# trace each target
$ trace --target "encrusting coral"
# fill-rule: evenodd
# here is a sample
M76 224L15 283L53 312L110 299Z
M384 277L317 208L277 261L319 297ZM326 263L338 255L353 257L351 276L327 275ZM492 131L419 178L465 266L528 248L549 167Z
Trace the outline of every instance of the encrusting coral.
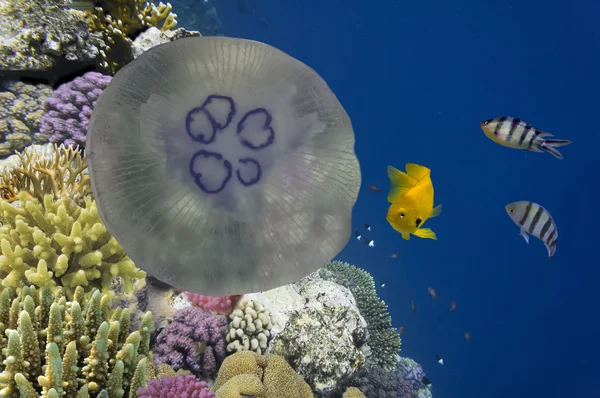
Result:
M95 202L90 197L89 177L84 172L86 168L85 160L79 151L61 146L55 149L53 156L33 159L34 155L25 151L21 158L22 166L6 171L0 183L3 195L0 201L0 275L3 287L20 287L28 285L55 289L62 285L70 298L75 287L82 286L88 291L98 287L104 292L109 292L113 278L122 277L126 293L132 293L134 279L145 277L145 273L136 267L101 221Z
M213 387L216 393L216 398L237 398L244 395L250 395L259 398L310 398L314 397L310 387L281 356L270 354L261 356L252 351L243 351L228 356L223 363Z
M80 398L103 396L110 398L137 398L138 388L145 386L147 379L147 366L146 359L149 354L150 334L152 314L147 312L138 330L129 333L130 316L128 310L116 309L109 318L110 295L102 295L98 289L86 294L81 287L76 288L72 301L68 301L62 291L55 296L49 288L26 287L21 289L5 288L0 295L0 336L8 336L0 340L2 351L0 370L0 397L21 398Z

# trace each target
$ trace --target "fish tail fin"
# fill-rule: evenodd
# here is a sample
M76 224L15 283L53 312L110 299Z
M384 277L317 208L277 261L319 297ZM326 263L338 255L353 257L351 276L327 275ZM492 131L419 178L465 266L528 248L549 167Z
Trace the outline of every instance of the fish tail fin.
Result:
M406 171L409 176L417 180L421 180L422 179L430 174L430 169L424 166L423 166L416 164L411 163L407 163L406 166Z
M391 186L390 191L388 195L388 202L392 203L409 190L416 185L418 181L414 178L403 172L397 169L392 166L388 166L387 171Z
M548 139L550 140L545 140L541 145L540 143L540 148L560 159L564 159L561 153L556 149L554 148L567 145L571 143L571 141L570 140Z
M432 210L431 216L430 214L429 218L431 218L436 217L440 215L442 211L442 206L441 204L437 206Z

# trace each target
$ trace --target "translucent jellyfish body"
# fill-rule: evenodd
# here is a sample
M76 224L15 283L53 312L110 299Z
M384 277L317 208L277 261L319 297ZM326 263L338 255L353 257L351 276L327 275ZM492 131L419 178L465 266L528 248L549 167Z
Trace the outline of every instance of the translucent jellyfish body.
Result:
M137 265L151 275L180 289L206 295L220 296L263 291L296 281L328 262L344 248L351 234L351 212L357 198L361 176L354 148L354 134L349 117L325 82L309 67L275 48L259 42L221 37L197 37L177 40L151 49L120 70L98 100L89 124L86 150L93 188L100 214L107 227Z

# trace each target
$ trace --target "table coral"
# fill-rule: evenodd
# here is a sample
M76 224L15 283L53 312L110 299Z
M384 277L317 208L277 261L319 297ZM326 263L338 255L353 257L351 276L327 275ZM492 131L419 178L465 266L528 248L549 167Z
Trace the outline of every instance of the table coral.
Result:
M49 142L68 145L78 145L83 148L85 144L88 123L97 99L110 82L112 77L96 72L89 72L69 82L65 83L58 87L44 103L44 114L41 119L40 126L40 133L48 137Z
M172 323L165 328L158 336L153 350L155 364L165 363L171 365L175 370L184 369L189 370L197 376L214 377L226 355L225 344L225 336L228 322L225 316L212 313L196 307L187 307L175 312Z
M145 370L148 342L148 327L152 324L151 313L147 313L139 330L129 333L129 311L116 311L109 317L107 311L110 299L108 295L102 296L98 289L86 295L81 287L76 288L72 302L59 292L55 297L49 288L27 287L20 289L5 288L0 295L0 335L8 337L0 340L0 346L3 360L0 366L0 397L24 397L50 397L79 398L94 396L111 391L110 397L137 398L137 387L146 381Z
M17 207L6 201L0 201L0 246L2 254L0 258L0 276L4 287L18 287L30 285L55 289L62 285L70 296L76 286L82 286L89 290L99 288L106 292L110 291L111 282L114 277L120 276L124 279L126 293L133 290L132 279L145 277L145 273L137 268L125 253L113 236L108 233L101 220L94 201L86 197L84 207L79 206L70 198L65 196L55 200L51 194L46 194L41 202L34 198L29 198L23 190L19 194L20 207Z
M355 297L358 308L368 325L369 337L367 341L372 353L368 360L387 369L393 369L397 363L397 355L401 347L401 341L400 336L396 329L392 327L387 305L378 298L373 279L368 272L346 263L337 260L327 264L317 272L321 278L332 281L348 288Z

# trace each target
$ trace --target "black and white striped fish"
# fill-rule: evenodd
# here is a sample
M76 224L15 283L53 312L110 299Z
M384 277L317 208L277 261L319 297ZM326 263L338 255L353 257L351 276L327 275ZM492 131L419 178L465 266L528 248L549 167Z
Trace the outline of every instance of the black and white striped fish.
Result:
M515 224L520 227L520 235L529 243L529 233L542 241L547 249L549 258L548 264L555 253L556 249L558 234L557 226L549 212L540 205L530 201L516 201L505 206L506 211Z
M562 160L562 154L555 148L571 144L570 140L543 138L552 136L553 135L542 131L523 120L511 117L499 117L481 122L480 126L488 138L497 143L504 146L516 149L523 149L535 152L540 152L545 151Z

